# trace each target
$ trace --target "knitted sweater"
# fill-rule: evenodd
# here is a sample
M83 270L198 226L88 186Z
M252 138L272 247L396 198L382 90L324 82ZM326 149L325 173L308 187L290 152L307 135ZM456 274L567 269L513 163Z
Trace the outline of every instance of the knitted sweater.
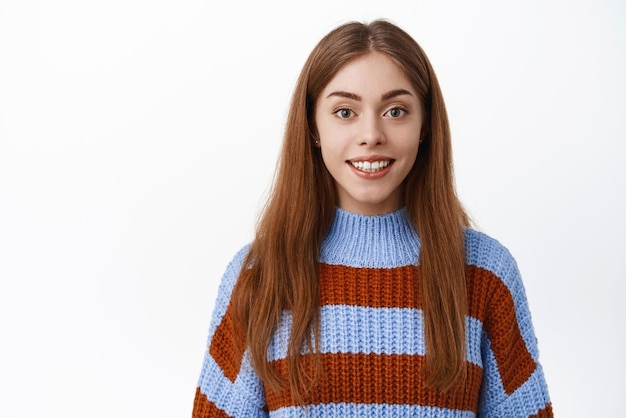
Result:
M412 283L419 278L418 258L421 241L410 223L405 208L384 216L362 216L338 210L320 251L319 275L321 294L321 324L319 345L322 357L323 377L306 408L294 405L288 392L278 395L265 388L252 368L247 353L241 358L235 358L232 342L229 298L247 251L245 247L234 257L222 279L209 332L208 345L194 401L193 417L369 417L552 417L552 410L541 366L538 361L538 351L524 289L515 261L505 247L483 234L467 228L465 235L467 267L468 314L466 318L466 350L467 380L461 389L446 393L426 388L420 371L424 364L425 348L421 296ZM285 311L268 351L268 358L279 373L286 375L286 354L291 322L290 313Z

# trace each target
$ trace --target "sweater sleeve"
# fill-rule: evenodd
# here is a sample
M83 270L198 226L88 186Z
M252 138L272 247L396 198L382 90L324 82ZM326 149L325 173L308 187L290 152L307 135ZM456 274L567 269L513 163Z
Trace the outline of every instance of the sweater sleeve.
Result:
M220 285L210 326L207 347L200 376L198 381L193 405L192 418L227 417L266 417L268 413L264 412L265 400L263 386L253 369L246 354L237 356L235 348L235 337L232 331L232 320L230 304L230 297L249 247L241 249L228 266Z
M487 266L494 274L496 278L490 287L486 316L484 320L481 346L483 369L483 375L478 412L480 417L524 417L551 418L553 414L546 383L539 360L538 348L524 287L515 261L508 251L495 240L490 240L486 250L490 260Z

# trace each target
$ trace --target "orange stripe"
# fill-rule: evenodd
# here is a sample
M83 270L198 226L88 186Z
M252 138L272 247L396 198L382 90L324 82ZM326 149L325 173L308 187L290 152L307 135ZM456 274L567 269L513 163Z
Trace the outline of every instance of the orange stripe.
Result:
M234 383L239 372L241 364L243 358L243 354L237 355L235 351L236 344L234 336L234 330L231 306L230 304L221 322L217 328L212 338L209 350L209 352L229 380Z
M528 418L553 418L553 413L551 403L548 403L547 405L536 414Z
M445 393L424 387L422 372L424 365L424 357L412 355L344 354L322 354L321 359L323 373L319 384L309 395L309 404L347 403L378 404L401 404L429 406L460 410L477 411L478 397L482 376L482 368L467 362L467 381L462 388ZM269 410L296 405L288 389L282 394L277 394L266 388L266 399ZM286 364L284 359L272 363L276 370L284 379L287 375ZM305 359L304 364L312 364Z
M518 325L513 298L508 288L499 278L489 271L473 266L468 266L468 290L470 315L482 321L496 359L504 388L507 394L511 394L525 382L529 379L536 368L536 363L527 349Z
M231 418L231 416L227 414L216 406L213 402L209 401L205 395L201 391L199 387L196 390L192 414L192 418Z
M410 266L386 269L358 268L335 265L320 264L319 269L320 278L321 300L321 305L346 305L370 307L386 307L413 308L421 306L420 294L416 295L413 282L418 280L418 267Z
M466 267L466 281L468 304L468 315L477 319L482 322L484 322L487 312L487 305L491 295L493 282L500 281L494 274L489 271L471 265Z

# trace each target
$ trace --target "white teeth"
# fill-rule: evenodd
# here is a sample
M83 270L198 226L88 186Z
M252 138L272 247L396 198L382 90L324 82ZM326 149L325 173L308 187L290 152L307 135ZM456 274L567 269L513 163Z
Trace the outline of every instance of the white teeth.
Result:
M388 159L384 161L376 161L372 162L366 161L351 161L350 163L356 168L361 171L368 172L374 172L379 171L385 168L391 163Z

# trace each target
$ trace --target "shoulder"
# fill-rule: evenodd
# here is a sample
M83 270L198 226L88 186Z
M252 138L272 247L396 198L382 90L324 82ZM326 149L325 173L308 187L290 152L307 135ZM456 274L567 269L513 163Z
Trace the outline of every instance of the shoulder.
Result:
M241 271L244 263L246 259L251 247L250 242L239 249L235 254L227 266L220 285L220 293L226 294L230 294Z
M213 320L210 327L210 334L212 334L224 315L225 315L230 302L231 295L242 268L250 249L251 245L247 244L238 250L228 264L224 273L221 278L214 307Z
M250 250L252 245L251 243L247 243L247 244L240 248L235 254L229 263L227 269L233 269L238 272L241 270Z
M517 264L514 258L508 249L497 240L482 232L477 231L473 229L465 228L464 240L466 253L466 261L468 265L474 266L492 273L505 283L509 288L519 279L519 274Z

